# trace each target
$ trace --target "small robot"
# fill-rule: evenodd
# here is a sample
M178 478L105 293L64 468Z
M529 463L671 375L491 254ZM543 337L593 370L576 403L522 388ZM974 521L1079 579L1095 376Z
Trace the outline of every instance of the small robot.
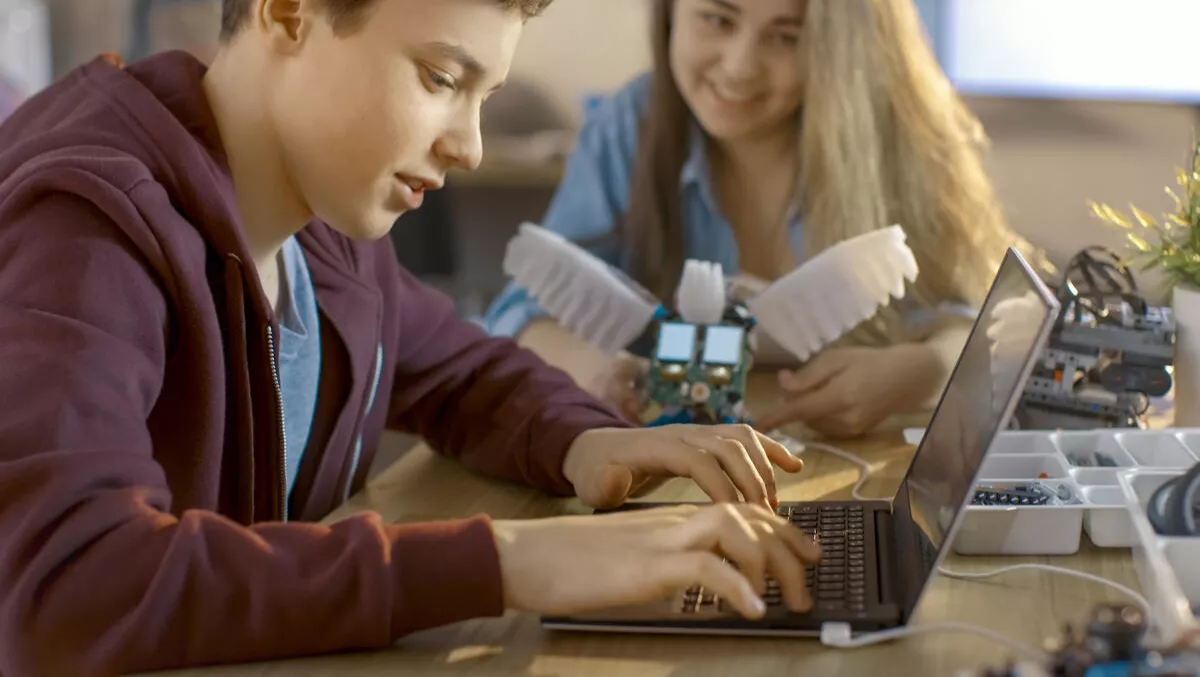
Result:
M650 329L655 332L646 387L651 410L658 410L648 424L750 422L744 406L746 378L752 366L757 334L764 331L773 341L802 362L874 314L891 300L905 297L906 287L918 274L916 260L899 225L880 229L835 245L743 301L731 301L732 292L718 263L686 260L672 310L613 267L559 235L533 224L524 224L508 246L504 262L505 272L563 326L608 355L625 349Z

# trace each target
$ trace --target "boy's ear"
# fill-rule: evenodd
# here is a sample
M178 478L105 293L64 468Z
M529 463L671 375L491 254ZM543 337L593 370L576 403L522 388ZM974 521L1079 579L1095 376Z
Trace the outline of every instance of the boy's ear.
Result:
M273 47L283 53L292 53L302 46L311 30L313 23L317 19L316 0L259 0L258 5L259 9L257 17L265 35Z

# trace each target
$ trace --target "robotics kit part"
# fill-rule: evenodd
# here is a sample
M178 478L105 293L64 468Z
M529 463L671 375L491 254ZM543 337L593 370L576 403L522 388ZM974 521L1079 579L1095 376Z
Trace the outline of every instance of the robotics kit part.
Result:
M1012 485L979 485L975 487L971 505L988 506L1008 505L1017 506L1047 506L1077 504L1081 502L1068 485L1060 483L1030 481Z
M1079 467L1118 467L1118 463L1110 455L1100 452L1073 452L1065 454L1068 461L1072 466Z
M651 405L663 412L651 424L746 421L743 405L746 375L751 366L755 331L764 331L772 340L803 361L873 315L893 298L902 298L918 273L916 260L899 225L884 228L842 242L822 252L746 300L732 302L720 264L686 260L673 311L666 309L647 291L618 270L560 235L526 222L507 246L503 270L551 316L579 337L609 355L626 348L653 325L657 335L647 387Z
M880 307L905 295L907 283L915 280L918 272L914 255L908 247L903 229L891 226L846 240L820 253L745 301L745 307L756 320L756 326L802 361L876 313ZM614 353L627 347L655 321L669 313L650 293L617 269L562 236L533 224L524 223L505 249L504 272L531 295L551 317L603 352ZM692 324L714 324L709 320L726 315L728 292L720 265L692 260L686 262L676 294L677 314Z
M1159 487L1152 496L1147 508L1147 516L1151 524L1160 535L1169 536L1192 537L1200 536L1200 462L1181 476L1168 481Z
M663 411L650 425L661 425L673 423L724 423L747 422L744 404L746 378L753 361L749 343L749 333L754 323L742 306L732 306L716 324L693 324L674 314L657 322L657 340L646 381L649 399Z
M1056 290L1062 310L1050 339L1028 381L1015 419L1020 427L1031 429L1118 427L1140 428L1151 397L1161 397L1171 389L1175 325L1169 308L1151 307L1139 294L1132 274L1115 253L1101 247L1089 247L1079 252L1070 262Z
M1145 649L1143 641L1147 628L1147 621L1142 610L1136 606L1125 604L1101 604L1094 609L1082 637L1068 625L1064 630L1062 637L1052 641L1052 653L1047 665L1011 664L1002 669L985 669L977 673L981 677L1200 677L1200 657L1186 654L1167 656Z

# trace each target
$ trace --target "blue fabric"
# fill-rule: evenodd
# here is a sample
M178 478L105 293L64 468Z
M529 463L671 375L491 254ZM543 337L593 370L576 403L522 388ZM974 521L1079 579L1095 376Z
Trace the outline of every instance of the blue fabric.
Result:
M277 307L280 329L279 372L283 403L285 433L287 452L285 461L287 490L290 495L309 435L316 401L321 365L321 343L319 333L319 320L315 296L304 253L294 237L287 240L281 251L281 272L284 277L281 296Z
M628 209L630 186L638 141L638 124L648 102L650 75L644 74L589 108L561 182L540 225L572 241L591 247L592 254L628 272L618 253L608 245L591 244L611 232L619 216ZM718 209L700 130L693 129L693 144L680 176L683 205L684 250L686 258L718 262L727 276L738 273L739 251L731 226ZM547 315L525 290L510 282L496 297L481 321L487 333L516 338L532 320ZM803 261L801 242L803 226L799 205L793 205L788 216L789 237L796 261ZM972 317L972 308L946 306L941 310ZM911 315L913 322L928 322L937 311Z
M381 373L381 366L383 363L383 346L379 343L373 367L373 381L366 411L370 411L374 406L376 400ZM344 499L348 499L352 488L353 478L360 462L363 442L361 433L357 438L353 454L350 481L347 482L345 489Z

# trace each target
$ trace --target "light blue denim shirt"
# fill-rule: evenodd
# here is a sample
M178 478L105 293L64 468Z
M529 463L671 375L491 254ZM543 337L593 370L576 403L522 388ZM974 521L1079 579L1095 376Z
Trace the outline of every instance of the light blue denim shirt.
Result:
M627 210L634 163L637 150L639 121L648 102L650 75L644 73L613 94L601 100L588 111L560 184L540 225L574 242L596 242L612 231L619 216ZM727 276L738 273L739 252L732 228L721 212L715 199L704 146L697 130L680 177L683 206L684 251L687 258L719 263ZM517 337L532 320L547 315L525 290L510 282L495 299L483 317L483 326L491 335ZM798 206L794 205L788 216L789 235L796 261L803 261L801 242L803 223ZM609 246L600 246L590 251L612 265L623 268L623 263ZM923 317L910 316L910 321L926 322L933 318L922 312ZM971 314L971 309L960 309L951 312Z

